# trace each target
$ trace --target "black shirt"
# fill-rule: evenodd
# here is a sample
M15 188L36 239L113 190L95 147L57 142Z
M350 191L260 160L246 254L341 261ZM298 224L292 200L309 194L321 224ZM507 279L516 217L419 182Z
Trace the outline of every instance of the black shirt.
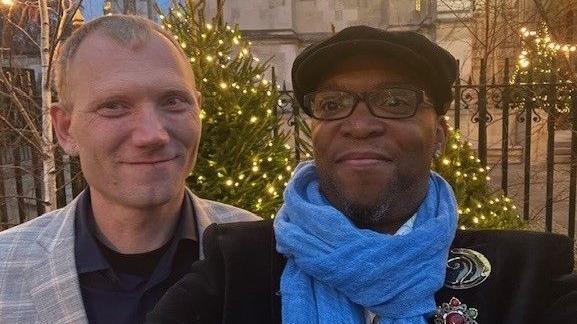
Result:
M79 199L76 212L75 229L75 256L81 292L89 324L119 324L142 323L146 315L155 305L165 292L189 270L191 264L198 259L199 252L197 231L192 201L190 195L185 195L174 237L159 249L141 254L121 254L109 248L97 238L94 218L91 207L89 190L86 190Z
M104 257L108 262L111 268L118 272L138 275L147 278L152 274L161 258L170 246L173 240L170 240L158 249L144 253L134 254L123 254L112 249L107 246L98 239L96 241L99 248Z

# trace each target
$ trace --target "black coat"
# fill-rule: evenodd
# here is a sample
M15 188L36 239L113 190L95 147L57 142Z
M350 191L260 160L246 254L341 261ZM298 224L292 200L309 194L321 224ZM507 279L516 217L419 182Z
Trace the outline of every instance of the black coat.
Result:
M206 259L193 265L192 272L170 289L148 317L147 323L175 324L180 323L272 324L281 323L279 281L286 261L276 250L271 220L258 222L212 225L205 231L204 248ZM536 232L487 230L483 231L457 231L451 248L468 248L482 253L491 263L492 271L486 281L473 288L461 290L443 288L435 296L438 305L456 297L463 303L478 310L477 322L481 324L494 323L520 324L537 323L577 323L577 280L571 273L573 269L573 245L566 236Z

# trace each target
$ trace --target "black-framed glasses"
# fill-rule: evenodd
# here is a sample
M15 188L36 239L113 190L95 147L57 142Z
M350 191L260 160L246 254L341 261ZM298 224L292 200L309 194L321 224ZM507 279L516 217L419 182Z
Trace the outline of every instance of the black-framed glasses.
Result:
M405 86L387 86L378 88L374 90L362 93L357 93L341 90L321 90L304 95L304 109L307 114L313 118L320 120L337 120L346 118L351 115L361 100L365 102L372 115L380 118L389 119L399 119L408 118L414 116L419 106L424 100L424 90L422 89Z

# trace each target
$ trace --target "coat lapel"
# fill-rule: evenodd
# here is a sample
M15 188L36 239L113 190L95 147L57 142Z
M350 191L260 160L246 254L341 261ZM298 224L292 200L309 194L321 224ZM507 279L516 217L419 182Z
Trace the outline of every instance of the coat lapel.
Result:
M198 232L197 234L199 246L199 259L204 259L203 242L204 239L203 234L207 227L213 223L215 223L214 216L209 214L211 210L209 206L206 206L205 201L194 195L190 189L186 188L185 194L192 200L194 212L195 213L197 230Z
M199 198L186 187L186 193L192 200L197 226L200 250L199 251L199 255L200 259L204 259L203 246L203 234L207 227L214 223L227 223L236 222L261 221L261 218L245 210L225 204Z
M281 254L276 251L276 241L273 229L271 236L272 241L271 258L271 286L272 324L281 324L282 322L281 304L280 285L280 280L283 271L286 264L286 259ZM271 228L272 231L272 225Z
M30 285L30 293L38 315L38 322L43 323L88 323L84 307L79 284L75 261L74 244L74 228L75 214L78 198L57 213L52 222L39 236L37 243L45 249L46 257L41 263L35 266L25 275Z

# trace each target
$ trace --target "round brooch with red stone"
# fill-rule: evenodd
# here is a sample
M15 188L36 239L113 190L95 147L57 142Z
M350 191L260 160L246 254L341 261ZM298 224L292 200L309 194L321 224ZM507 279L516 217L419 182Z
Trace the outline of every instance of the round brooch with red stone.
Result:
M442 303L442 305L437 307L435 314L434 321L435 324L478 324L475 319L477 318L478 314L477 309L473 308L468 308L467 304L462 304L459 299L454 297L447 303Z

